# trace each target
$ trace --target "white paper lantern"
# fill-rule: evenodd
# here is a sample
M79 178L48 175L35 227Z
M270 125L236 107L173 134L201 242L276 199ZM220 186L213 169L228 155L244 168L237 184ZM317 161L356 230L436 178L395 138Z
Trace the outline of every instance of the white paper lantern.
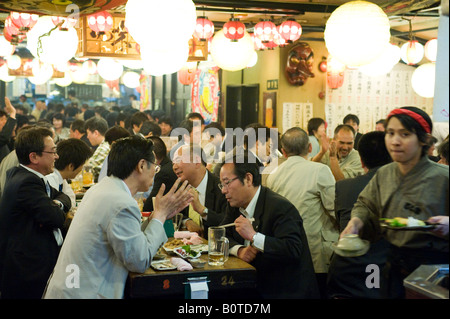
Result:
M247 68L250 68L256 65L258 60L258 55L256 51L254 51L254 54L253 52L252 57L248 65L247 64Z
M16 78L16 76L10 76L9 73L9 69L5 63L4 65L0 67L0 80L4 81L5 82L10 82L15 80Z
M105 80L111 81L119 79L123 72L123 68L122 64L119 63L113 59L107 58L102 58L98 61L97 66L97 70L99 75Z
M143 64L144 70L148 75L159 76L166 74L171 74L176 72L182 68L187 61L189 54L189 45L187 41L177 47L161 48L153 47L141 46L141 57Z
M403 44L401 48L401 58L403 62L409 65L414 65L418 63L423 59L424 55L424 49L423 45L416 40L412 41L409 41Z
M413 90L421 97L430 98L434 97L435 81L435 63L429 62L431 63L426 63L418 67L413 73L411 78L411 82Z
M17 55L14 54L6 58L7 62L7 65L9 69L13 70L17 70L21 66L22 62L21 58Z
M7 57L5 56L9 56L14 53L15 49L15 46L5 39L3 35L0 35L0 56Z
M385 75L390 72L395 65L399 62L400 58L400 48L394 44L388 43L386 46L386 48L380 56L380 57L371 63L360 67L359 71L364 74L372 77L377 76Z
M390 24L387 16L380 7L372 3L365 1L350 1L338 7L330 16L326 24L324 35L326 46L331 55L349 67L358 67L370 63L380 56L390 39Z
M69 68L68 72L70 77L74 83L81 84L83 84L87 82L89 78L89 75L83 67L78 64L75 64L70 67Z
M222 69L230 71L237 71L246 68L253 56L254 50L254 44L250 35L246 31L243 38L239 39L237 42L233 42L226 38L222 30L220 30L213 37L211 45L211 55L215 63Z
M136 42L142 45L156 45L164 47L173 43L180 43L189 40L195 30L197 17L195 4L190 0L128 0L125 9L126 13L125 20L125 24L130 34Z
M72 27L66 31L62 31L58 29L53 30L49 36L40 37L56 27L55 26L50 16L42 16L31 30L27 32L27 48L34 57L38 58L43 62L53 64L63 63L69 61L76 53L78 46L78 36L76 30ZM39 40L41 41L41 45L38 44Z
M425 57L432 62L436 62L437 54L437 49L438 43L437 38L434 38L430 40L425 44L424 52L425 50Z
M71 77L69 73L70 72L66 72L63 78L54 78L54 82L59 86L63 87L67 87L68 86L73 82Z
M134 72L125 72L122 77L122 81L125 86L131 88L136 88L140 86L140 76L138 73Z

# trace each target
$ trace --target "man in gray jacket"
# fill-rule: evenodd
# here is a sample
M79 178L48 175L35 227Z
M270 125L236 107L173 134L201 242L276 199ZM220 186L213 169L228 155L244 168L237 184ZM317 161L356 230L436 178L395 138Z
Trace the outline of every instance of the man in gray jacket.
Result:
M127 277L129 271L142 273L149 267L152 259L161 245L168 241L163 226L165 220L171 218L189 204L192 200L192 196L185 181L178 190L181 180L177 180L169 192L163 196L165 186L162 185L156 197L155 207L152 218L145 230L141 232L141 213L137 204L133 197L137 192L143 192L148 190L159 167L155 163L152 141L137 136L117 140L112 146L108 159L108 176L87 191L72 221L53 273L48 283L44 298L122 298Z

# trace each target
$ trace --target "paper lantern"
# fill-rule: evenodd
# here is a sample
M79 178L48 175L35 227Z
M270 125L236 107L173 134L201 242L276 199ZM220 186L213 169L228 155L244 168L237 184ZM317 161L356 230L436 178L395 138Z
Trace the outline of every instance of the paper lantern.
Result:
M148 75L159 76L166 74L171 74L176 72L181 69L188 59L189 55L189 45L187 41L178 45L178 47L153 47L141 46L141 58L144 66L144 70Z
M74 63L69 65L69 75L73 82L79 84L83 84L87 82L89 78L89 74L82 67L82 66L76 63Z
M412 88L419 96L427 98L434 98L435 80L435 63L431 62L423 64L416 69L413 73L411 79Z
M92 15L89 15L87 19L88 25L92 31L97 32L95 33L102 32L106 32L110 30L112 28L113 24L113 19L112 15L108 12L107 11L103 11Z
M197 18L196 23L195 31L194 31L193 35L201 41L205 41L213 36L214 32L214 24L204 16Z
M196 70L196 69L183 68L178 71L178 80L181 84L185 85L189 85L193 83L195 78Z
M272 41L266 42L268 43L263 43L263 44L267 49L272 50L278 46L274 41L273 39Z
M299 39L302 33L302 28L300 24L294 20L292 19L288 19L288 20L284 22L279 26L278 31L281 37L287 41L287 43L292 43L295 41Z
M364 74L372 77L377 76L385 75L390 72L395 65L399 62L400 58L400 48L394 44L388 43L384 52L376 60L369 64L360 67L359 71Z
M129 88L133 88L133 89L140 86L140 74L139 74L135 72L127 71L129 72L125 72L122 77L122 81L125 86Z
M138 70L143 68L143 64L142 60L118 60L118 62L122 64L124 67L135 70Z
M128 0L125 9L126 11L125 24L130 34L136 42L142 46L144 44L153 45L156 43L160 46L164 47L167 45L179 44L190 39L195 29L197 16L195 4L190 0L153 1L145 0Z
M430 40L425 44L424 52L425 50L425 56L428 60L432 62L436 62L437 54L437 44L438 46L437 38L434 38Z
M68 31L68 29L73 27L77 25L78 19L76 19L69 17L56 16L52 16L52 21L56 27L57 26L59 25L59 30L64 31Z
M122 64L119 63L113 59L107 58L102 58L98 61L97 66L97 70L99 75L105 80L111 81L119 79L123 72L123 68Z
M254 50L262 50L266 49L266 48L260 39L253 34L255 33L251 33L250 35L254 44Z
M4 81L5 82L10 82L15 80L16 78L16 76L10 76L9 73L9 69L6 64L5 64L0 67L0 80Z
M328 87L332 89L336 89L342 86L344 81L344 74L346 67L345 65L338 60L331 56L329 56L327 62L327 83Z
M37 23L39 16L36 14L31 14L23 12L11 12L10 15L12 23L21 31L27 32L28 31Z
M64 63L70 60L76 53L78 46L78 37L77 32L74 28L70 28L66 31L62 31L58 29L53 30L47 37L46 34L55 27L51 17L47 16L39 17L37 24L27 33L27 47L33 56L40 59L43 62L54 64Z
M21 42L26 38L26 34L25 33L20 31L18 27L17 27L13 24L11 16L9 16L5 19L4 28L4 35L5 39L13 44L17 44Z
M416 40L410 40L402 45L401 50L401 58L403 62L409 65L414 65L418 63L423 59L424 55L424 48L422 44L421 44Z
M276 32L276 25L272 22L269 20L265 20L256 24L254 28L254 33L256 37L260 39L263 43L267 43L273 40L274 36Z
M66 72L63 78L55 78L54 81L58 86L65 87L69 86L73 82L71 77L69 73L70 72Z
M258 55L256 51L254 51L252 55L252 57L248 65L247 64L247 68L250 68L256 65L258 61Z
M8 56L14 53L16 47L8 41L7 41L3 35L0 35L0 56Z
M285 47L288 43L280 34L279 32L281 25L277 27L277 31L275 35L274 36L273 42L278 46L281 47Z
M224 36L223 30L219 30L214 36L211 45L211 55L215 63L222 69L230 71L235 71L243 69L248 65L252 58L254 50L254 44L250 36L246 31L244 37L236 42L232 42Z
M365 1L350 1L338 7L331 15L327 21L324 33L325 43L329 53L335 58L344 64L348 66L358 67L370 63L376 59L383 51L390 38L390 24L387 16L380 7L372 3Z
M236 18L232 18L228 22L224 24L223 30L225 37L229 39L234 42L235 42L240 39L243 38L245 30L245 26L240 20Z
M96 63L92 60L88 60L83 62L82 67L86 73L90 75L94 75L97 74L97 67Z
M22 62L21 58L17 55L14 54L6 58L7 62L7 67L12 70L16 70L19 69L22 63Z

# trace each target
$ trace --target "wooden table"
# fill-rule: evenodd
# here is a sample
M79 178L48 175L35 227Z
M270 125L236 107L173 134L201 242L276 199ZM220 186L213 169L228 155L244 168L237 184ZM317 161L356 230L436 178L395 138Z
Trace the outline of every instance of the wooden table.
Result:
M257 296L255 291L256 283L256 269L249 264L234 256L230 256L227 262L222 266L211 266L206 263L205 267L188 271L180 271L176 270L164 271L158 271L151 268L147 269L144 273L130 273L126 284L125 295L126 298L159 298L163 299L168 298L190 298L190 286L188 283L189 279L201 277L206 277L209 290L208 295L208 299L236 298L252 298ZM203 253L200 258L207 261L208 257L208 253Z

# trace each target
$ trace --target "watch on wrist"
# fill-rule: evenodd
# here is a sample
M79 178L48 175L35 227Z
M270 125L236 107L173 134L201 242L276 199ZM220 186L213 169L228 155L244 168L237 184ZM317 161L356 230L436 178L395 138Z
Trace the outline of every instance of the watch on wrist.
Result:
M254 243L256 235L257 235L257 233L256 231L251 240L252 245Z
M205 217L208 213L208 208L205 207L201 214L202 217Z

